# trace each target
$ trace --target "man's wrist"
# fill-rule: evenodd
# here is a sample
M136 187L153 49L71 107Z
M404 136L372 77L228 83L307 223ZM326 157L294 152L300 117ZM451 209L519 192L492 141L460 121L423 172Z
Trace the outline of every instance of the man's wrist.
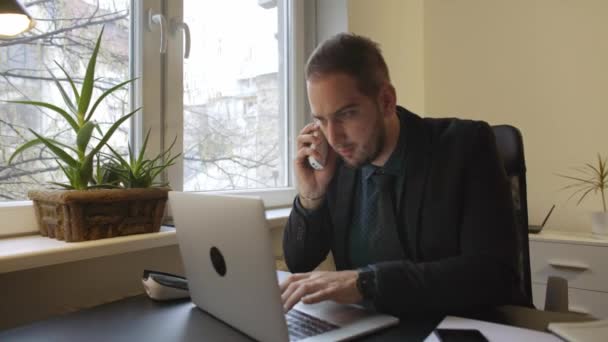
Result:
M298 194L298 199L299 197L300 204L304 209L308 210L312 210L316 209L321 206L322 203L325 198L325 194L318 197L308 197L301 194Z
M367 300L373 300L376 296L376 275L374 270L371 267L367 266L358 269L358 277L356 281L357 287L362 297Z

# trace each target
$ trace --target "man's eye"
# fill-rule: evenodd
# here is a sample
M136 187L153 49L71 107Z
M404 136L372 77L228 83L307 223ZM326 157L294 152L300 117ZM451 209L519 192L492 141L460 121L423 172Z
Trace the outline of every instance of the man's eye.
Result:
M347 119L352 117L356 115L356 111L354 110L347 110L349 111L345 111L341 113L340 112L339 118L342 119Z

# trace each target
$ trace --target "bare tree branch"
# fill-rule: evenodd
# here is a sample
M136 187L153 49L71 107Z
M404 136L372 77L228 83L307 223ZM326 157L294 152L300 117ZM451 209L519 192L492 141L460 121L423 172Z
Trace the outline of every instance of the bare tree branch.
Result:
M99 25L111 22L125 18L128 18L129 14L125 14L108 19L99 20L95 21L88 21L85 23L63 28L48 32L37 35L16 39L9 40L3 43L0 43L0 47L4 47L21 44L37 40L59 34L60 33L71 31L75 29L81 28L94 25Z

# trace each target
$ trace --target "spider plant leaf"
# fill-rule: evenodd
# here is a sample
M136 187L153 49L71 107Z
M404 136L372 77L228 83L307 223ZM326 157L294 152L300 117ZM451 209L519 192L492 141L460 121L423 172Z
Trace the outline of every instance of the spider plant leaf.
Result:
M98 124L97 126L96 124L96 129L98 133L102 136L103 136L103 132ZM99 140L98 138L95 139Z
M64 148L65 149L69 150L75 153L79 152L75 149L75 148L71 146L58 141L53 139L47 138L47 140L48 140L59 146Z
M129 161L129 163L133 164L134 162L134 153L132 145L129 142L127 145L127 149Z
M10 165L15 157L25 151L25 150L30 148L36 145L44 143L39 139L37 138L32 140L31 140L18 147L15 151L10 157L8 161L9 166ZM77 153L77 151L72 147L55 140L51 139L46 139L58 145Z
M98 144L98 145L89 153L94 155L98 153L101 149L107 142L122 123L128 119L141 109L141 108L142 107L138 108L126 115L117 120L108 130L103 136L101 140L100 140Z
M73 190L74 186L74 177L71 171L68 171L56 158L56 162L62 170L68 179L70 183L70 186ZM72 170L71 167L70 170Z
M580 193L585 191L591 188L592 190L592 187L588 187L590 186L586 187L583 187L579 189L578 189L571 194L568 198L569 201L571 199Z
M139 165L144 158L144 154L147 148L147 146L149 138L150 130L152 129L149 129L144 140L144 142L139 152L137 159L137 162Z
M575 184L573 184L562 187L561 190L575 189L580 188L586 188L590 186L589 184L577 183Z
M64 110L52 104L43 102L35 101L22 101L19 100L15 101L5 101L9 103L14 103L32 105L49 109L54 111L61 115L68 123L72 127L77 134L80 127L75 120Z
M61 69L69 83L72 89L76 103L79 103L80 99L80 96L73 80L69 75L67 72L58 62L54 61L55 64Z
M84 154L91 138L94 129L96 125L93 121L89 121L84 124L84 125L79 131L77 135L77 145L79 153Z
M8 165L10 165L15 157L19 154L20 154L24 151L34 146L42 143L42 141L38 139L34 139L34 140L29 141L18 147L15 151L10 157L8 161Z
M129 168L129 162L124 159L121 155L110 146L108 144L107 148L108 147L113 154L113 155L109 156L115 161L118 160L118 163L124 167L127 168ZM109 165L109 167L112 167L112 165Z
M593 171L593 175L596 176L601 175L601 174L600 170L593 165L586 163L585 165L590 169ZM601 169L601 166L600 167Z
M577 205L581 205L580 204L587 195L592 191L597 190L596 188L590 188L586 190L577 202Z
M90 181L92 177L93 171L93 154L88 154L85 158L80 166L79 170L78 171L78 175L80 183L82 189L87 188Z
M55 76L51 70L47 67L46 68L48 72L51 76L63 99L66 105L74 115L77 115L78 111L74 104L61 84L61 83Z
M99 154L95 162L95 169L92 180L90 181L94 184L98 184L102 183L101 180L101 172L102 172L100 164L100 159Z
M85 119L85 121L89 121L98 106L103 100L106 97L115 91L121 88L125 85L136 80L138 78L135 78L128 80L121 83L107 90L100 96L98 98L87 115Z
M52 141L41 136L34 131L30 129L30 132L36 136L45 145L60 159L68 165L73 168L78 168L78 162L74 159L61 148L61 146Z
M150 173L152 178L153 179L154 179L166 169L173 164L168 164L159 167L155 169Z
M601 157L598 153L598 162L599 168L598 173L602 179L608 176L608 171L607 167L608 159L603 159L603 161Z
M68 184L61 183L55 182L49 182L49 184L55 185L65 189L68 190L73 190L74 188L74 187Z
M154 179L166 169L171 166L175 164L175 160L182 154L178 154L167 161L165 164L155 167L151 170L152 178L153 179Z
M591 180L581 178L570 176L558 174L558 176L569 179L574 180L585 183L589 184L593 184L595 183Z
M99 51L100 45L104 30L103 26L98 37L95 47L91 56L89 60L84 80L81 89L80 96L80 100L78 104L78 111L79 119L84 121L85 114L86 114L89 107L90 102L94 86L94 76L96 64L97 56Z

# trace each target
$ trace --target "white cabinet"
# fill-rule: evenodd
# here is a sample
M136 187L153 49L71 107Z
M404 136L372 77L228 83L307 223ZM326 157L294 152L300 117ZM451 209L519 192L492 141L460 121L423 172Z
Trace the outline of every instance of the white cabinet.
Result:
M599 318L608 318L608 240L595 239L591 234L568 232L546 231L540 234L530 235L530 261L534 303L537 308L544 308L546 284L548 276L559 276L568 280L568 287L569 307L570 311L588 313Z

